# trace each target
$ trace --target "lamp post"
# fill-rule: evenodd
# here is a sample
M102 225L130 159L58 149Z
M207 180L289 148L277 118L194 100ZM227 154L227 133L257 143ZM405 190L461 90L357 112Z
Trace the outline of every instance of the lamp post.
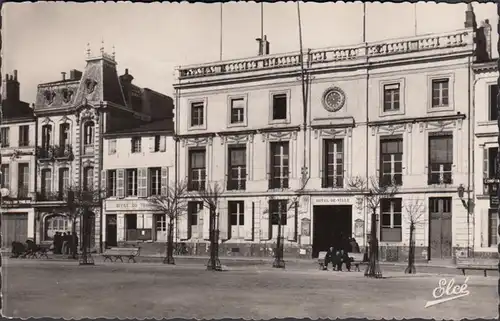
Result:
M467 231L468 229L467 237L468 235L467 242L467 257L470 257L470 215L472 215L474 210L474 201L468 196L466 200L465 198L464 200L465 188L461 183L457 189L457 193L462 203L462 204L467 211ZM470 189L468 187L468 194Z

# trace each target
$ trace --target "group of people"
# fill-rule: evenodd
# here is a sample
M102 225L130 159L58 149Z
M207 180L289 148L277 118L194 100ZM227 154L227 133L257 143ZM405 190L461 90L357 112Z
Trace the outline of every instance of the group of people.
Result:
M326 254L325 259L324 268L328 269L329 262L330 264L331 262L333 271L337 270L338 271L342 271L343 264L345 264L347 271L350 271L351 267L352 258L348 256L348 253L360 253L360 249L357 242L354 238L350 237L340 244L343 244L337 249L330 247Z
M54 234L53 241L53 250L54 254L70 254L73 247L78 248L78 237L76 233L70 234L72 233L65 233L57 232ZM75 242L75 244L72 243Z

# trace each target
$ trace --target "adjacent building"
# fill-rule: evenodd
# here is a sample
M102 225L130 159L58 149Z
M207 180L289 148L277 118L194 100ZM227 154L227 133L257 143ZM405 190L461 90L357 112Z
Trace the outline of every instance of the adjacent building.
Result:
M36 126L33 111L29 104L20 100L20 85L16 69L12 75L6 74L2 84L2 91L0 133L0 151L1 155L0 186L2 190L1 203L1 223L2 247L10 247L13 241L24 242L29 238L35 238L33 223L35 219L34 210L32 206L33 194L35 187L35 144Z
M64 191L70 187L76 190L99 190L105 188L106 173L103 169L104 155L104 133L139 127L169 116L156 105L171 105L171 99L146 88L141 88L132 84L133 76L126 70L124 75L118 76L114 55L106 54L102 48L100 54L93 56L89 51L84 71L71 70L68 78L64 72L59 80L38 85L36 101L34 109L37 123L37 162L35 216L36 236L42 242L51 242L55 232L70 232L72 227ZM90 218L91 231L90 242L91 248L98 250L102 249L104 224L103 215L103 204L98 208L94 208Z
M217 184L225 188L218 209L222 251L227 254L254 255L271 255L279 232L284 238L287 255L310 257L349 236L354 236L363 249L370 233L370 216L359 189L353 188L356 182L374 180L383 184L394 180L399 187L397 194L380 202L377 227L382 259L401 260L407 256L411 207L421 213L415 234L418 258L437 260L460 255L474 244L473 228L468 225L470 218L457 193L460 186L466 186L466 195L473 197L473 106L470 91L474 84L473 66L481 50L491 46L491 36L482 28L477 28L473 8L468 6L464 29L446 33L360 44L342 48L313 49L305 53L269 54L266 40L262 41L261 55L252 58L179 67L175 84L176 100L175 128L178 141L178 179L188 179L191 192L187 215L178 222L178 240L186 243L193 253L199 247L206 248L208 236L208 211L200 205L197 191Z

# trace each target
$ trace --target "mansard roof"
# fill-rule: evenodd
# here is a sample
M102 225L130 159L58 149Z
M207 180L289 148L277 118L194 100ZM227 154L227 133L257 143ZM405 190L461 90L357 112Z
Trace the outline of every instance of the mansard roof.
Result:
M142 124L133 128L120 129L109 131L103 135L105 138L124 137L128 137L138 135L144 135L167 134L174 134L174 124L172 118L165 118L163 119L154 121Z

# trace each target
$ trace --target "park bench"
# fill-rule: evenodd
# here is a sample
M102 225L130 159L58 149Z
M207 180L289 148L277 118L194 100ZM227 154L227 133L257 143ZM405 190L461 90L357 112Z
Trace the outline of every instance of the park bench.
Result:
M461 270L465 277L465 270L480 270L484 271L484 275L486 278L488 270L492 271L498 269L498 259L473 258L456 258L456 268Z
M352 259L351 264L352 265L354 265L355 269L355 271L360 271L359 265L366 264L363 259L364 259L364 254L362 253L348 253L348 257ZM326 270L325 262L325 258L327 253L326 251L320 251L318 255L318 263L320 270Z
M119 259L122 263L123 261L123 257L127 258L128 262L132 261L136 264L135 257L139 256L140 250L140 248L124 247L126 248L115 247L111 247L113 248L106 249L102 254L103 258L104 256L104 261L108 260L108 258L111 262L113 257L115 258L115 262Z

